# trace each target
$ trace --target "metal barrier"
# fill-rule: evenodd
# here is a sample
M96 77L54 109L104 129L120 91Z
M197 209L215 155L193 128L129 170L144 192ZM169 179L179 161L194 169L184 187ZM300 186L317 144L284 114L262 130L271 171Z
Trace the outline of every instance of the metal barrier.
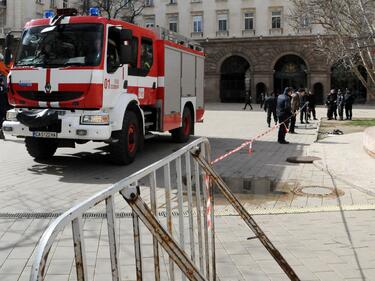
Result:
M214 201L212 183L216 183L220 190L249 226L278 263L291 280L299 280L294 272L251 217L208 163L210 162L210 147L207 138L202 138L194 141L178 151L115 184L67 211L55 220L47 229L42 236L37 247L31 274L30 281L48 281L48 265L52 260L48 257L54 243L59 234L71 224L74 253L75 268L78 281L89 281L87 265L85 242L87 234L85 236L83 217L88 210L95 208L103 202L105 206L105 216L107 220L109 256L111 263L110 273L113 281L121 281L121 276L119 253L118 213L115 212L115 199L117 205L125 200L131 209L136 276L137 281L146 280L144 276L142 251L144 244L141 240L143 234L141 227L146 228L152 237L153 269L154 280L166 280L161 273L161 266L164 265L168 280L178 280L216 281L215 244ZM167 253L168 260L163 264L160 260L161 253ZM210 177L211 181L204 182Z

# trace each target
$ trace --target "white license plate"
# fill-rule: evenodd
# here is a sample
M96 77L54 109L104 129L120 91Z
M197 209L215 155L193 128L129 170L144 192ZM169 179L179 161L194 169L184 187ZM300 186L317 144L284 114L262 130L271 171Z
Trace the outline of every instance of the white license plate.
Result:
M48 138L57 138L57 133L55 132L46 132L37 131L33 132L33 137Z

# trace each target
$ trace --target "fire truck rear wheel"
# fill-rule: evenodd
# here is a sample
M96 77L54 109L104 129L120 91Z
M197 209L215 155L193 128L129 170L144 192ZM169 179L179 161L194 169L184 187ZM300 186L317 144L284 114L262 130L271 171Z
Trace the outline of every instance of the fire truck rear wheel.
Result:
M123 122L123 129L120 131L114 134L114 138L119 141L110 145L110 152L112 161L116 164L122 165L126 165L132 163L135 159L137 152L140 147L140 140L141 142L140 132L139 121L136 114L132 111L128 111L125 115Z
M179 143L183 143L188 141L194 125L191 112L189 108L185 107L183 112L182 121L182 127L175 129L171 130L172 138L174 141Z
M36 159L48 159L52 157L55 153L57 149L58 145L57 141L52 139L26 137L25 142L26 148L30 156L34 157Z

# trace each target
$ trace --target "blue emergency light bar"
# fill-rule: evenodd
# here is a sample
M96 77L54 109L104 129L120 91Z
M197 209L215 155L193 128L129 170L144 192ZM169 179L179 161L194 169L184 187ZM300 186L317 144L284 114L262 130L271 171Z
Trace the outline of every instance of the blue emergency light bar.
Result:
M53 10L45 10L43 14L43 17L46 18L53 18L55 15Z
M92 16L100 16L100 9L97 7L91 7L89 10L89 15Z

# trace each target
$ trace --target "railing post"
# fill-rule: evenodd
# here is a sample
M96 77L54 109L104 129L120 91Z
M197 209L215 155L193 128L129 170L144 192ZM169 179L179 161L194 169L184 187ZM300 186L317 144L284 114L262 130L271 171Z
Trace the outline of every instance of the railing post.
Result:
M185 155L185 159L186 177L187 195L188 193L187 199L188 197L188 206L189 226L190 241L191 257L192 260L195 264L195 249L194 228L194 224L192 210L193 212L193 205L192 186L191 175L192 175L191 171L190 152L186 152Z
M156 173L154 170L150 175L150 192L151 206L151 210L154 216L156 216L157 211L156 192L156 185L157 187L156 178ZM159 250L157 238L153 237L153 245L154 261L154 265L155 281L160 281L160 269Z
M118 245L116 231L115 215L114 206L114 201L113 196L109 196L111 197L106 198L106 206L107 224L109 241L111 265L112 280L115 281L119 281L121 280L120 276L120 272L118 256Z
M84 243L83 230L82 221L81 217L77 218L72 221L72 228L74 247L75 259L76 267L77 281L84 281L88 280L87 271L86 255L85 250Z
M170 169L170 165L168 162L164 167L164 175L165 195L166 205L167 225L167 229L171 237L173 237L173 224L172 220L171 201L171 180ZM173 261L170 256L169 259L169 268L170 280L173 281L175 280L174 269L174 265Z
M184 228L184 224L183 203L183 199L182 178L181 155L176 160L176 165L177 181L178 201L179 224L180 247L184 250L185 249ZM186 280L186 276L182 275L182 281Z

